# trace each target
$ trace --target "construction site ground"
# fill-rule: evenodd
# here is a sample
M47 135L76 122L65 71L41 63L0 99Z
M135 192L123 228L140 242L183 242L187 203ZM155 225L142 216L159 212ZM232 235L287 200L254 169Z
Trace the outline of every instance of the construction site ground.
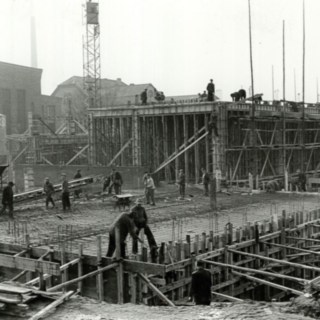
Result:
M209 233L211 226L217 231L222 232L226 223L231 222L236 227L251 222L264 220L275 214L280 215L284 209L289 213L300 210L306 211L320 207L320 196L316 193L312 194L302 193L269 193L229 192L221 192L217 194L218 217L210 227L213 215L210 206L210 198L203 195L202 185L188 186L185 200L179 199L177 185L163 185L156 190L156 206L145 205L149 219L150 226L158 243L165 241L184 239L188 234L192 237L203 232ZM108 230L111 224L123 211L114 207L115 201L112 196L102 195L100 191L100 185L83 188L80 199L72 200L72 211L63 213L58 193L56 197L56 208L47 210L43 199L23 204L15 204L14 220L9 220L7 215L0 216L0 242L23 243L24 234L29 232L32 245L47 245L52 243L57 247L64 241L67 250L77 252L79 243L83 244L85 253L96 254L96 236L101 233L103 249L105 253L108 245ZM169 307L151 307L130 304L120 305L113 305L87 298L75 296L45 318L54 320L63 319L81 320L144 319L161 319L165 320L178 319L297 319L312 319L298 314L286 304L280 304L256 302L247 302L241 305L234 303L212 303L211 307L189 306L181 306L173 309ZM144 197L144 190L139 190L122 190L133 195L133 199ZM33 311L39 310L44 306L40 303L35 305Z
M201 184L187 187L185 199L180 200L177 185L163 185L157 189L155 194L156 206L145 205L149 219L149 223L158 244L162 242L184 240L187 235L193 236L205 232L209 234L210 228L215 232L222 232L226 223L231 222L236 228L249 222L262 221L275 214L281 215L283 209L289 213L294 211L309 210L320 207L320 196L316 193L312 194L300 193L274 193L224 192L217 193L217 219L214 219L213 212L210 207L210 198L204 196ZM72 200L72 210L63 213L58 193L56 197L56 208L45 209L44 199L15 205L14 222L9 220L7 215L0 216L0 241L3 242L23 244L26 232L30 235L30 241L32 245L37 246L52 244L58 246L63 242L66 246L67 251L78 251L79 242L83 244L85 254L96 254L96 236L101 233L103 253L107 251L108 243L108 230L113 221L124 211L129 211L128 207L124 209L115 208L115 198L100 192L100 185L92 186L82 189L83 193L79 199ZM124 190L123 192L133 194L133 200L144 197L144 190Z

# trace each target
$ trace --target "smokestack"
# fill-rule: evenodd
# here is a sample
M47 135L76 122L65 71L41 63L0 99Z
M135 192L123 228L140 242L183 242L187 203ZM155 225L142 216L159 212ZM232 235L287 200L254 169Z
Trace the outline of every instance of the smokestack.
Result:
M33 13L33 1L31 0L30 3L30 22L31 48L31 67L37 68L37 47L35 21L35 19Z
M36 36L35 23L35 19L32 15L31 20L31 67L37 68L37 53Z

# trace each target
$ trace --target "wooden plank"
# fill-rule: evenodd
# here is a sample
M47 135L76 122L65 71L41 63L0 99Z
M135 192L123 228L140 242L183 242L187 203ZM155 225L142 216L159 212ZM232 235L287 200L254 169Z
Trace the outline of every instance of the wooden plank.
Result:
M291 292L292 294L299 295L304 295L304 292L293 289L285 286L279 285L269 281L263 280L262 279L250 276L236 271L232 271L232 273L238 276L247 278L248 279L265 285L269 285L270 286L287 292Z
M71 297L75 292L74 291L70 291L64 294L59 298L55 301L47 306L43 309L28 319L30 320L36 320L44 318L48 313L59 305L63 303Z
M265 271L257 269L242 267L237 266L232 264L227 264L214 261L202 260L204 262L208 264L216 265L221 267L234 269L251 273L255 273L260 274L271 277L284 279L294 281L304 285L304 284L308 283L308 280L304 280L304 279L275 273Z
M76 278L60 284L48 289L47 291L49 292L53 292L72 284L77 283L85 279L96 275L101 272L103 272L109 270L118 266L118 263L114 263L97 270L93 271L80 277Z
M149 279L140 273L138 273L138 275L147 285L160 299L168 305L171 306L175 306L173 302L166 297L160 290L151 283Z
M313 267L296 263L288 262L290 261L276 259L250 253L233 250L230 250L228 247L228 251L230 251L236 254L245 255L245 256L249 256L260 259L270 261L276 262L283 265L288 265L299 268L303 269L312 270L320 272L320 268L316 267Z
M232 302L244 302L244 300L237 298L227 295L212 291L211 293L217 296L228 300Z
M19 294L27 294L33 291L29 288L17 286L5 283L0 283L0 292L14 293Z
M44 272L51 275L60 275L60 267L58 263L56 263L45 261L40 261L27 258L20 257L16 257L4 254L0 254L0 266L5 267L16 269L32 271L33 272Z

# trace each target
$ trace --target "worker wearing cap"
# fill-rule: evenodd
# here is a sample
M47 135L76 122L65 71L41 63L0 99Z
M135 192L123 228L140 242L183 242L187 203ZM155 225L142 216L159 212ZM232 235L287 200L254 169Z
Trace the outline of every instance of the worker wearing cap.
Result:
M2 204L3 206L0 212L0 214L3 214L7 207L9 210L9 217L12 218L13 218L13 194L14 196L13 189L14 183L10 181L7 186L3 189L2 200Z
M130 212L131 212L133 216L133 220L136 227L137 227L136 234L138 236L139 236L140 230L143 229L148 241L152 262L156 263L156 259L158 255L157 253L157 249L158 247L152 232L148 224L148 219L145 208L142 205L142 201L141 199L137 199L134 208L133 206ZM133 238L132 248L132 252L136 254L138 251L138 246L137 239Z
M44 192L46 196L46 208L47 210L49 206L49 202L51 202L53 207L55 207L55 204L53 199L52 196L54 192L54 187L52 183L50 182L48 176L47 178L46 176L45 181L43 188Z
M68 181L65 173L63 173L62 176L62 201L63 211L70 210L71 205L70 202L69 190Z
M215 86L213 82L213 79L210 79L210 81L207 86L208 97L208 101L214 101L215 91Z

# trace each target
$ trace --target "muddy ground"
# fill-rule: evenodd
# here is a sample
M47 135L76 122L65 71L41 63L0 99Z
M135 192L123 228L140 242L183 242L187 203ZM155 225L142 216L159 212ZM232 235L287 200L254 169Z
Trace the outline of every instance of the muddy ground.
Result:
M186 192L187 196L184 200L179 200L177 187L173 185L165 185L156 190L156 206L145 205L149 219L149 223L158 243L171 240L185 239L186 235L194 236L203 232L209 233L211 225L215 230L222 231L226 223L231 222L237 227L249 222L262 221L274 214L280 215L283 209L290 213L298 210L306 211L320 207L320 196L303 194L267 193L253 194L237 192L228 194L224 192L217 195L218 216L218 225L212 224L212 212L209 199L203 195L202 188L198 186L188 187ZM81 198L72 201L72 208L70 212L63 213L61 209L61 203L57 200L57 208L45 210L44 200L40 200L15 206L15 233L13 229L13 222L9 222L7 216L0 216L0 242L23 243L26 227L33 245L42 245L53 242L57 246L67 236L71 236L74 240L64 241L69 251L77 251L79 243L84 244L84 253L95 254L96 246L96 234L102 234L102 242L103 250L107 251L108 241L107 231L111 223L123 210L114 207L114 199L100 193L100 185L95 188L84 188ZM126 304L121 306L98 302L93 300L77 297L64 305L58 308L56 312L46 318L55 320L62 319L80 320L91 319L95 320L102 319L212 319L308 319L301 315L293 314L286 314L287 309L282 305L260 303L230 304L214 304L210 307L178 307L174 309L165 307L151 307ZM133 194L135 199L143 197L143 190L123 190Z

